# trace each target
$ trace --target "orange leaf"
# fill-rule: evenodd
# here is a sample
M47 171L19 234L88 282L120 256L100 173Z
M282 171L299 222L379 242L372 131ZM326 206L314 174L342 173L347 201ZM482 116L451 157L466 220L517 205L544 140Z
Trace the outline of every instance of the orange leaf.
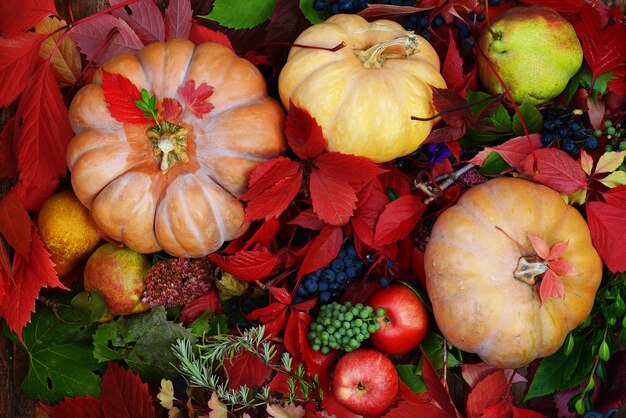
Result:
M547 270L544 275L541 282L539 291L539 295L541 304L545 303L551 296L562 299L564 295L564 287L562 282L560 278L551 270Z
M64 80L72 84L77 82L82 70L82 64L79 50L75 42L70 37L65 36L52 56L52 52L59 41L63 32L59 31L43 41L40 48L39 55L42 59L47 60L51 58L51 62L58 73ZM35 26L35 32L43 34L49 34L67 25L64 20L60 20L54 17L47 17Z

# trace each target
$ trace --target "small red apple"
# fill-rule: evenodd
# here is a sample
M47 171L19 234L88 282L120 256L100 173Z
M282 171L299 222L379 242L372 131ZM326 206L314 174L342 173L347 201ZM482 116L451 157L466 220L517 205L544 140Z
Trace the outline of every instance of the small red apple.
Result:
M369 341L377 348L387 354L405 354L417 347L423 339L428 329L428 313L424 305L417 295L409 287L399 284L394 284L381 288L375 292L367 299L366 304L375 308L384 307L386 315L378 318L382 328L370 335Z
M380 415L390 406L397 394L399 387L399 380L397 372L391 360L384 354L377 350L364 348L345 354L338 362L335 368L332 383L332 391L338 402L344 407L355 414L368 415Z

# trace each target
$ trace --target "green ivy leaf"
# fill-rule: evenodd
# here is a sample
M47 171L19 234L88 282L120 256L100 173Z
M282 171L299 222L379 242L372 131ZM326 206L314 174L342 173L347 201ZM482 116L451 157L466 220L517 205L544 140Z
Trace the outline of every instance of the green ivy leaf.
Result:
M93 327L64 323L58 320L53 311L42 304L37 303L35 313L31 316L31 321L23 330L23 346L15 335L11 333L3 322L5 334L28 353L30 362L27 372L21 384L21 388L26 396L32 399L51 404L61 401L64 397L73 397L90 395L96 398L100 397L101 378L98 372L104 372L104 365L98 363L92 354L92 339ZM71 309L65 308L59 308L59 315L67 321L76 321Z
M524 102L519 106L519 110L529 133L537 133L542 131L543 123L541 114L536 107L529 103ZM525 135L520 119L517 113L513 116L512 125L513 131L517 136Z
M313 24L318 24L324 22L328 16L325 11L319 11L314 9L313 6L314 0L300 0L300 9L305 17Z
M396 366L396 370L400 378L413 392L418 393L426 393L428 390L425 384L421 374L421 366L417 365L407 364L401 364Z
M155 307L148 312L127 317L122 317L99 326L94 335L94 348L93 355L98 361L103 362L110 360L124 360L132 370L138 374L145 381L159 381L163 378L173 380L180 375L172 365L177 363L171 346L178 339L188 339L195 342L195 337L191 332L180 325L167 320L166 312L163 307Z
M488 155L480 169L480 172L484 174L493 174L500 173L511 168L497 152L493 152Z
M277 0L215 0L212 11L207 15L199 17L215 21L225 27L233 29L248 29L261 24L268 20L272 14Z

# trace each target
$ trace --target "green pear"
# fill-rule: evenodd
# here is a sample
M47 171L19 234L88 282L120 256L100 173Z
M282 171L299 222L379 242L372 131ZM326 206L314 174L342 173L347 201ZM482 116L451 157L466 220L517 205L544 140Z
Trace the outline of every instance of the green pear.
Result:
M479 50L477 57L479 78L487 91L496 94L504 91L500 82L486 61L487 57L511 93L515 103L528 102L532 104L539 104L558 96L565 88L568 82L578 71L582 63L583 55L581 46L573 26L563 17L553 9L541 6L511 8L491 21L491 29L486 24L480 36L479 45L484 55Z

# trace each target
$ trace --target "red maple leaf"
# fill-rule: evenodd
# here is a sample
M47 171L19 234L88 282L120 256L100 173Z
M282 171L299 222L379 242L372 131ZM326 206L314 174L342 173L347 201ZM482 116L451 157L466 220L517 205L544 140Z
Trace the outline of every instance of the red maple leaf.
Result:
M192 22L193 21L192 16L191 2L187 0L170 0L165 12L165 20L166 40L179 38L188 40Z
M248 387L262 386L270 376L271 370L263 361L254 354L248 351L243 351L229 359L222 362L228 376L228 388L236 390L245 385Z
M188 80L184 85L179 88L179 94L187 108L195 116L199 119L202 119L203 115L209 113L215 106L207 100L213 95L213 87L208 85L206 82L202 82L196 89L195 80Z
M8 38L17 35L21 32L32 28L43 19L51 15L58 17L54 0L3 0L0 4L0 36ZM3 88L7 85L3 84Z
M28 214L15 191L15 189L11 189L8 193L0 197L0 235L12 246L15 251L25 259L28 260L30 256L32 223Z
M621 272L626 271L626 246L622 243L626 234L626 225L623 221L626 217L626 207L614 204L622 202L616 198L615 200L607 200L607 203L596 201L587 203L586 207L587 219L593 244L609 270L613 272Z
M260 280L267 277L279 263L278 257L270 250L266 247L260 245L256 245L252 250L241 250L232 255L223 256L217 253L210 254L208 258L225 271L244 281L253 281Z
M519 164L520 169L532 176L533 179L561 193L570 194L582 189L587 188L587 176L580 164L564 151L554 148L542 148L533 152Z
M124 123L143 124L151 122L151 119L147 118L142 110L136 105L136 101L142 100L140 90L127 78L121 74L111 73L106 71L102 71L102 87L107 107L112 116L118 121Z
M13 102L25 88L29 81L38 61L40 45L45 35L34 32L25 32L10 38L4 38L0 37L0 85L3 86L0 92L0 107L7 106Z
M50 416L50 418L73 418L77 417L88 418L105 418L102 408L100 400L87 395L88 396L70 398L66 397L59 403L55 405L47 405L39 402L39 404Z
M160 112L161 117L166 121L175 122L177 121L183 110L181 105L176 99L168 98L164 98L162 104L162 112Z
M591 5L586 3L582 5L579 17L574 23L574 27L581 41L585 60L589 65L594 79L601 74L612 70L622 63L626 58L626 42L622 41L626 38L626 25L615 23L603 29L600 15L596 9Z
M117 364L110 361L102 379L101 390L101 401L103 413L106 418L154 418L155 412L149 390L148 385L142 382L139 376Z
M153 42L165 42L165 30L163 17L156 3L151 0L140 0L130 4L123 8L119 8L112 11L112 15L123 19L137 35L142 42L146 45ZM126 0L109 0L110 6L115 6L124 2ZM126 8L130 9L130 14L126 12Z
M212 30L193 21L192 23L189 35L189 40L197 45L208 42L212 42L221 44L233 50L232 45L227 35L221 32Z

